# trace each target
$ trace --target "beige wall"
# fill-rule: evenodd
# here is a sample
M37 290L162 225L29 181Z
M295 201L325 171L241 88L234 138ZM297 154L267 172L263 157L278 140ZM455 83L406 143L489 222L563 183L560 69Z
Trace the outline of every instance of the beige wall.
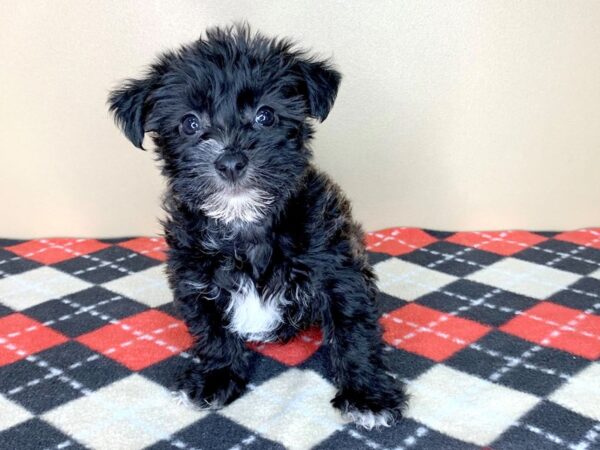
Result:
M550 229L600 225L600 1L475 1L471 2L405 1L134 1L0 1L0 7L0 235L9 236L146 234L156 232L162 183L151 155L135 149L116 130L104 107L107 92L119 79L137 74L156 52L195 38L207 26L245 19L268 34L288 35L334 59L345 76L336 105L329 119L320 126L315 146L318 164L331 173L354 201L356 216L370 229L393 225L422 226L441 229L511 228Z

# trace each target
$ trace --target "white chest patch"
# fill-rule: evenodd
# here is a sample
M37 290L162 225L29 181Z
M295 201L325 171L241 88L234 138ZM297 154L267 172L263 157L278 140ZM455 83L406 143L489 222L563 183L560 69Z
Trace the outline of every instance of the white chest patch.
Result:
M284 300L278 296L272 296L263 299L259 295L254 285L251 281L247 281L235 292L231 293L231 301L227 308L227 312L230 320L229 329L249 340L266 342L274 339L273 331L282 323L283 319L280 307Z

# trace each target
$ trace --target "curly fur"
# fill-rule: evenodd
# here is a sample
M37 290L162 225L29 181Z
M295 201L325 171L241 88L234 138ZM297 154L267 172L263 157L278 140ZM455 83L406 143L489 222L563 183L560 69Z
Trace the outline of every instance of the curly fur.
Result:
M204 407L219 407L232 401L244 391L248 378L249 360L244 338L288 340L310 324L319 323L330 346L338 393L331 402L352 420L364 427L389 426L400 417L406 399L402 386L388 374L378 320L376 280L365 254L362 229L352 218L349 203L336 184L312 165L309 144L313 134L313 120L325 120L334 102L341 76L328 62L314 59L285 40L272 39L251 32L247 26L209 29L205 37L159 57L143 78L127 81L112 93L108 102L118 124L134 145L141 148L145 132L152 132L157 154L167 180L165 234L170 249L168 255L168 276L174 297L195 340L194 352L198 362L190 366L179 380L180 398ZM225 152L246 157L248 170L235 181L224 180L215 169L215 159ZM254 119L258 109L265 104L275 112L275 124L263 128ZM201 129L191 137L182 132L182 118L191 112L197 116Z

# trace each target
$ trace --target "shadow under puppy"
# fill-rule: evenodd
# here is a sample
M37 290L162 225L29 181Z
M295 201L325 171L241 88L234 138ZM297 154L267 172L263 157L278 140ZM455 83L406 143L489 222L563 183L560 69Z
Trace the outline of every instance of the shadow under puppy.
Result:
M191 365L178 382L185 396L201 407L218 408L232 401L244 391L248 379L249 355L244 340L265 341L288 340L310 324L319 323L330 346L338 393L331 403L357 424L367 428L390 425L400 417L406 398L402 387L389 372L384 359L376 296L375 277L366 259L362 229L352 220L349 202L335 184L311 164L312 120L324 121L334 103L341 77L326 61L315 60L286 40L271 39L251 32L247 26L209 29L205 37L159 57L141 79L129 79L110 95L109 104L117 122L136 147L142 148L144 132L151 132L167 183L164 229L169 249L167 267L174 298L195 341L193 352L200 362Z

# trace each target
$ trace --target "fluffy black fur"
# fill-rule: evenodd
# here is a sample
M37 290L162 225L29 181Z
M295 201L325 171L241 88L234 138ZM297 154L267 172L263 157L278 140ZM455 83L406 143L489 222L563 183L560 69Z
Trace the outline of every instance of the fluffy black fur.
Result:
M159 57L142 79L128 80L110 95L109 106L121 128L134 145L141 148L145 132L151 132L168 186L164 204L167 214L163 229L169 246L168 275L175 299L195 340L194 352L200 362L191 365L180 381L180 387L192 401L202 406L219 407L232 401L244 391L248 378L249 358L243 334L231 328L233 295L245 285L253 285L262 302L270 301L281 313L282 321L264 338L287 340L312 323L320 324L329 343L338 391L332 404L364 427L388 425L400 417L406 398L401 385L391 376L385 363L376 300L376 279L366 259L362 229L352 220L349 202L331 180L312 165L309 144L313 133L312 120L325 120L334 102L341 76L328 62L313 59L286 40L271 39L250 32L247 26L209 29L205 37ZM233 180L224 178L215 163L224 154L242 168ZM266 107L274 113L274 124L262 125L256 118L259 109ZM184 128L191 113L194 130ZM240 205L236 213L229 207L234 200Z

